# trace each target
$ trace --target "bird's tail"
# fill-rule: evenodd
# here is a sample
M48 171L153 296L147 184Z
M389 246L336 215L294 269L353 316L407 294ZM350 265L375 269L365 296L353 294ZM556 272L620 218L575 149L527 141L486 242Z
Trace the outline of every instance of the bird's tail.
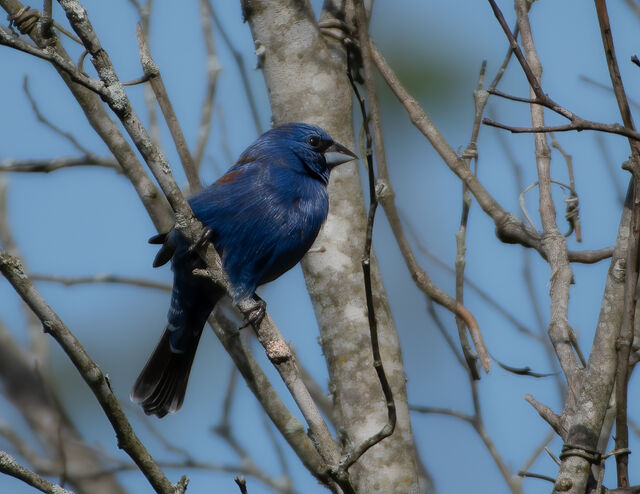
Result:
M154 266L161 265L171 259L174 279L170 308L168 312L168 323L163 335L136 381L130 395L131 400L140 404L147 415L153 414L161 417L177 411L183 403L191 369L205 322L219 299L224 295L224 291L209 280L192 274L193 269L204 267L204 262L196 255L189 252L189 245L176 231L154 237L149 242L164 244L154 262Z
M166 328L162 337L133 386L130 396L131 400L140 404L147 415L154 414L161 418L167 414L176 412L183 403L190 373L199 341L201 330L194 335L195 339L184 352L178 353L172 350L170 342L170 330Z

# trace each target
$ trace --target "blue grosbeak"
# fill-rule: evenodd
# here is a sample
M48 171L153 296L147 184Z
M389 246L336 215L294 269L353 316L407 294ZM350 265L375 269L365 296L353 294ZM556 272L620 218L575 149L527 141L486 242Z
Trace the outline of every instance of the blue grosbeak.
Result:
M298 263L311 246L328 214L328 196L326 187L332 167L356 158L355 154L336 142L321 128L303 123L289 123L266 132L243 152L236 163L220 179L191 198L189 202L194 214L205 225L206 239L211 241L220 255L231 284L231 294L235 302L253 296L257 286L275 279ZM163 244L154 261L154 268L171 260L174 280L167 326L161 339L131 390L131 399L141 404L146 414L154 414L160 417L178 410L182 405L192 364L205 322L215 305L224 295L224 291L205 278L193 275L193 269L206 267L204 262L176 229L153 237L149 242Z

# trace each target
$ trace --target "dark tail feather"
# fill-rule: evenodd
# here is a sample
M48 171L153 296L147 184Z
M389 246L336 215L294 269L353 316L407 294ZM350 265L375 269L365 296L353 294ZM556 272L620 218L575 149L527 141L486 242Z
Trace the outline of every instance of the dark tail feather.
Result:
M167 328L162 337L133 386L130 396L131 400L140 404L147 415L156 414L160 419L168 413L174 413L181 407L185 396L188 380L198 344L200 333L184 353L176 353L171 350L169 338L170 334Z

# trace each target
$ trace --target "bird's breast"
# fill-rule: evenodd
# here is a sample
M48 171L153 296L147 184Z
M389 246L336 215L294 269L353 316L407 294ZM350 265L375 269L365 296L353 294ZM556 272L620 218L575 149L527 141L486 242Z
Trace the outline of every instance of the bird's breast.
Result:
M327 216L329 203L326 188L322 184L321 187L310 188L303 193L295 196L292 202L291 210L297 218L296 222L301 235L309 234L315 237Z

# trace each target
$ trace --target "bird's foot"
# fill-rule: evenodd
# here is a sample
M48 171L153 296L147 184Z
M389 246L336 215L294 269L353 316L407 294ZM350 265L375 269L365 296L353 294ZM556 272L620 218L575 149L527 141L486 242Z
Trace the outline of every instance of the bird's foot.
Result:
M213 231L211 228L204 226L202 232L200 236L196 243L190 246L188 250L189 254L197 253L197 251L206 246L207 243L210 242L213 237Z
M249 326L254 326L259 327L266 314L266 302L258 296L254 294L254 299L255 303L252 307L243 312L246 319L246 323L238 329L243 329Z

